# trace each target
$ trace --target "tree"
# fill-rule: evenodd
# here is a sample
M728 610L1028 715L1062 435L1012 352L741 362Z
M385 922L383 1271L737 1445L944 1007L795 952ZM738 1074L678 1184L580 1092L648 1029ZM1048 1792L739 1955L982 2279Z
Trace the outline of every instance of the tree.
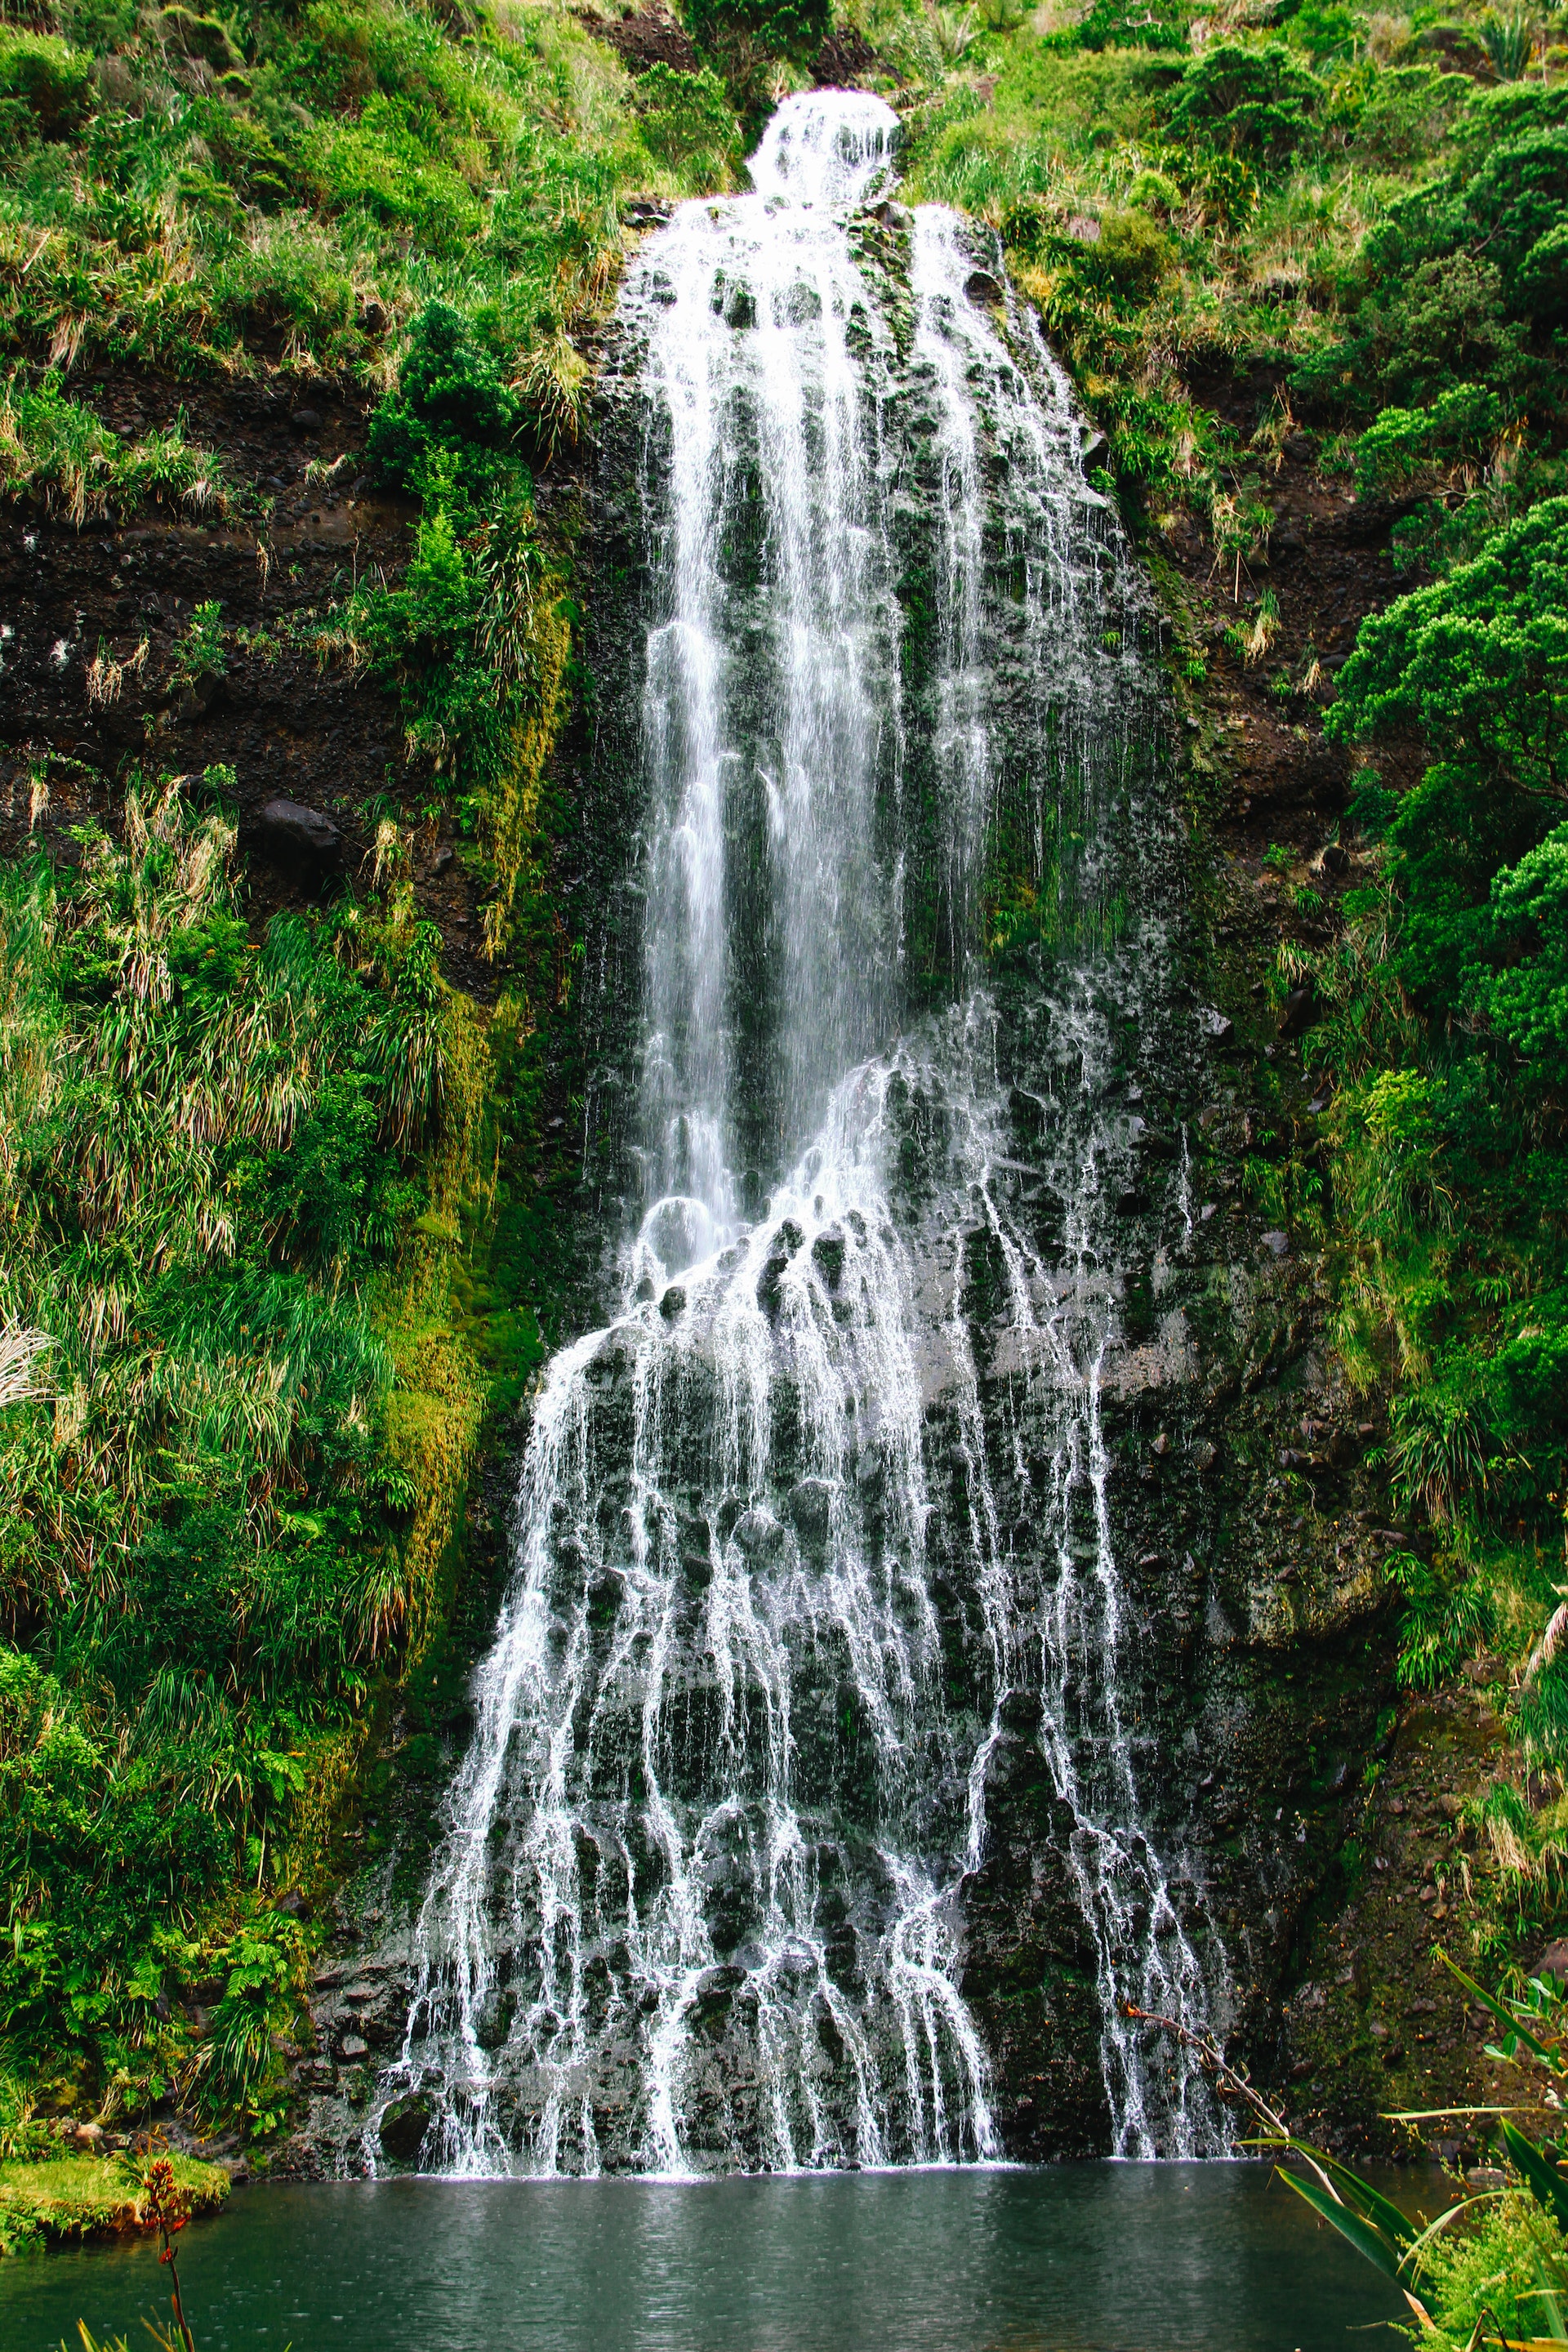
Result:
M1544 500L1487 541L1477 557L1434 584L1405 596L1363 625L1326 723L1326 732L1340 742L1405 730L1418 730L1443 750L1449 764L1469 767L1532 799L1568 799L1568 498Z

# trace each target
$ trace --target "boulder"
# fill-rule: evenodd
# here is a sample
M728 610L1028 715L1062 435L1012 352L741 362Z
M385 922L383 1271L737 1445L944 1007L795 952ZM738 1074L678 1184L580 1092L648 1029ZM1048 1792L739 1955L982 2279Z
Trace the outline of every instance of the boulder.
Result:
M281 797L268 801L260 811L260 826L268 851L278 856L319 866L333 866L339 862L342 837L338 825L321 812Z
M1279 1034L1283 1040L1296 1037L1310 1027L1317 1017L1317 1004L1315 992L1310 984L1289 992L1283 1003Z
M432 2116L429 2102L421 2095L406 2095L391 2101L380 2118L378 2135L383 2151L395 2161L414 2161L417 2158Z

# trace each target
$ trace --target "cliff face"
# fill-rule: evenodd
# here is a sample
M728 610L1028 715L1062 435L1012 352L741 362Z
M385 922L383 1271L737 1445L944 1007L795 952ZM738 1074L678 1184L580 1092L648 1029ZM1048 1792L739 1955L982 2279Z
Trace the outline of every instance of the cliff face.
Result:
M1210 1003L1195 1062L1150 1017L1136 1042L1137 1097L1155 1129L1147 1181L1159 1192L1183 1157L1182 1212L1166 1234L1131 1198L1121 1229L1120 1343L1103 1370L1110 1501L1125 1594L1123 1710L1131 1728L1150 1842L1181 1859L1170 1890L1186 1916L1203 1915L1226 1973L1215 2025L1269 2079L1297 2064L1301 1978L1337 1916L1360 1848L1352 1843L1395 1716L1382 1559L1398 1536L1366 1457L1386 1433L1381 1410L1348 1391L1328 1344L1326 1286L1313 1251L1278 1224L1256 1173L1311 1153L1310 1083L1253 985L1279 938L1279 908L1248 865L1282 830L1312 857L1343 802L1343 763L1306 729L1282 729L1247 668L1220 664L1208 693L1189 702L1191 838L1174 853L1197 881L1184 950L1187 1002ZM1038 1739L1037 1701L1021 1690L1003 1709L988 1759L986 1858L961 1887L962 1990L987 2049L1000 2147L1025 2161L1094 2153L1110 2140L1099 1955L1068 1868L1076 1825ZM317 1979L316 2048L298 2074L307 2102L285 2161L305 2172L416 2161L435 2109L418 2088L377 2096L376 2078L401 2050L419 1969L410 1937L430 1824L425 1793L395 1792L398 1853L337 1903L335 1945ZM580 555L596 688L593 726L562 750L566 789L596 833L618 833L636 797L638 434L615 406L605 412ZM1387 518L1367 521L1296 463L1284 486L1321 527L1291 553L1287 611L1304 639L1344 608L1347 582L1369 600L1386 591L1377 544ZM1026 948L1005 969L998 985L1017 1086L1038 1086L1049 968ZM731 2004L745 1971L717 1969L700 2002L714 2097L751 2063ZM605 971L620 971L591 1024L602 1068L628 1052L620 1025L638 982L625 925L608 923ZM957 1526L941 1535L938 1603L952 1624L952 1675L968 1675L961 1632L975 1566ZM594 2095L600 2160L635 2161L639 2124L625 2086L605 2077ZM1019 1561L1028 1561L1043 1499L1026 1475L992 1500ZM1184 581L1178 554L1163 583L1177 643L1190 638L1208 583L1199 564ZM967 1441L939 1402L927 1415L931 1455L950 1471ZM1017 1427L1015 1456L1043 1477L1053 1443L1044 1422ZM1382 2082L1344 2099L1332 2127L1353 2137L1386 2091ZM1366 1978L1363 2040L1374 2051L1389 1989ZM1012 1410L1004 1379L981 1387L981 1412L994 1423ZM505 1572L506 1475L500 1473L495 1565ZM617 875L612 845L598 842L605 887ZM1039 1138L1019 1128L1017 1150L1038 1151Z

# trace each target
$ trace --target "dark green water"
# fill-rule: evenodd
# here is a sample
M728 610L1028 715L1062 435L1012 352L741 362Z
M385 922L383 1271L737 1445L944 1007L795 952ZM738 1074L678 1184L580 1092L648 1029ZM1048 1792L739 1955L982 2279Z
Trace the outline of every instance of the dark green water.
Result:
M192 2229L180 2242L187 2309L201 2352L1348 2352L1398 2341L1380 2330L1352 2336L1395 2310L1381 2282L1260 2167L1080 2165L1034 2172L984 2171L741 2179L689 2186L621 2180L581 2183L400 2182L241 2190L225 2220ZM165 2304L154 2251L143 2242L9 2263L0 2270L0 2343L6 2352L52 2352L78 2321L145 2343L138 2317Z

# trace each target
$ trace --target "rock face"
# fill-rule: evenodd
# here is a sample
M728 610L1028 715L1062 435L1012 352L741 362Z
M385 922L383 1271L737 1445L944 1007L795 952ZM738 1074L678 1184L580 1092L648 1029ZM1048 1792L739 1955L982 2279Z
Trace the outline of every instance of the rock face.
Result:
M367 495L360 463L368 401L332 383L308 388L320 429L304 440L289 422L308 387L300 380L173 382L120 368L75 376L71 393L113 431L134 439L183 424L192 442L214 449L239 501L268 499L270 567L260 567L253 530L153 503L122 524L74 527L66 516L12 502L0 507L0 570L9 635L0 673L0 855L17 856L30 833L69 864L76 827L115 820L121 781L129 771L225 772L216 788L237 816L249 881L247 908L257 940L275 910L309 904L374 850L373 803L422 829L429 796L428 773L409 761L396 707L367 676L319 661L289 623L331 605L352 550L395 581L407 556L409 514L401 503ZM483 998L493 991L493 971L480 955L475 886L459 862L437 870L421 859L414 877L421 914L442 932L445 971L456 985ZM274 801L294 803L336 829L337 844L272 845L260 814ZM192 628L201 609L220 606L224 667L190 669ZM32 744L57 751L43 806L31 789ZM333 479L317 483L304 470L312 455L328 463Z
M391 2160L408 2162L417 2158L434 2113L429 2101L414 2095L392 2102L381 2114L377 2133L383 2151Z

